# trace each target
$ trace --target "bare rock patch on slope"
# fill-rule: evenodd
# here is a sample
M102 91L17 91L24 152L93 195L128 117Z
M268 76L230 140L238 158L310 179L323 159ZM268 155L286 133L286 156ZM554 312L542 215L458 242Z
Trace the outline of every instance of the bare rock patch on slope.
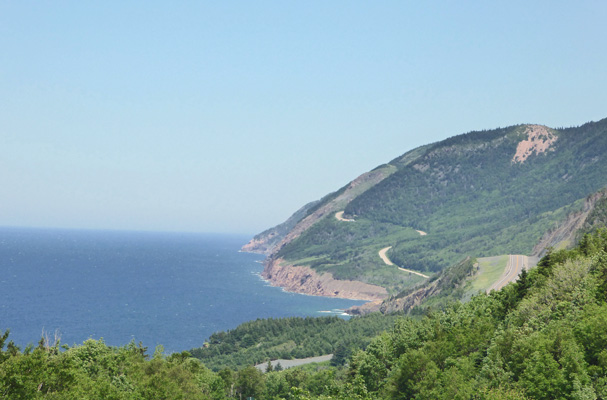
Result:
M516 152L512 160L513 163L522 163L526 161L528 157L534 154L538 154L546 152L558 138L549 128L541 125L527 125L525 132L527 139L519 142Z

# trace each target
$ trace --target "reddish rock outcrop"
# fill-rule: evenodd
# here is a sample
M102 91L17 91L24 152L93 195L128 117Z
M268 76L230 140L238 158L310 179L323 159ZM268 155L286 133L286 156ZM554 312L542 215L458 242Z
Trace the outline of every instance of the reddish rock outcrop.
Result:
M262 254L268 254L271 252L271 248L269 244L268 244L275 235L274 233L271 233L264 236L265 237L251 239L250 241L241 248L241 251L246 252Z
M338 280L333 278L332 274L328 273L324 273L320 274L308 267L290 265L281 259L267 260L262 276L269 281L272 285L281 287L288 291L293 292L311 295L366 300L371 301L382 300L388 296L386 289L382 287L357 281L347 280Z
M517 147L516 154L513 156L512 163L523 163L527 158L533 154L539 154L548 150L558 137L553 133L551 129L541 125L527 125L525 132L527 139L520 142Z

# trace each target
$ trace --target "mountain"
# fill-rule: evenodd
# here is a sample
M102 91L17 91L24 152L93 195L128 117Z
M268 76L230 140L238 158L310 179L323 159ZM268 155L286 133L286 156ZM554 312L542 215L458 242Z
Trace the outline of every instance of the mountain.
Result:
M490 130L471 132L417 148L360 176L349 184L300 210L285 224L257 237L243 249L261 251L268 255L263 275L274 284L294 291L319 295L358 298L377 301L409 293L414 288L422 288L444 275L448 268L460 265L467 259L513 254L541 256L550 245L571 244L594 206L587 198L607 185L607 118L578 127L555 129L540 125L525 124Z
M271 254L272 251L296 225L302 218L306 216L308 211L317 204L321 202L320 200L307 203L284 222L274 227L268 229L254 236L252 240L244 246L242 247L242 251L263 254Z

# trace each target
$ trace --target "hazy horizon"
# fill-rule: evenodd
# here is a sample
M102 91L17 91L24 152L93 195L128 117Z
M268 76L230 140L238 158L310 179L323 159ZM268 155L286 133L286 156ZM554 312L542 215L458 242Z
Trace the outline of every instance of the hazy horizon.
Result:
M607 56L603 29L607 5L596 1L425 4L395 1L376 3L336 1L299 3L274 1L246 2L123 3L111 2L93 4L71 1L56 3L25 1L0 3L0 117L2 132L0 190L0 226L17 227L254 234L282 222L301 206L339 188L361 174L416 147L471 131L535 122L553 127L575 126L607 117L607 80L603 79Z

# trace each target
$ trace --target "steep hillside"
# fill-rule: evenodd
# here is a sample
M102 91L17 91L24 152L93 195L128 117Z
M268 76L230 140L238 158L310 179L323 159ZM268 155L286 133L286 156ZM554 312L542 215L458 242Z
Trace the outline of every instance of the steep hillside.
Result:
M297 211L286 221L254 236L252 240L242 247L242 251L254 253L266 254L271 254L272 251L296 225L301 219L305 217L310 209L317 205L321 201L315 201L307 204Z
M544 256L548 248L553 248L557 249L570 247L580 240L583 235L595 231L597 226L603 227L607 225L607 189L601 189L601 190L587 197L583 202L579 201L582 205L579 210L568 215L566 219L561 221L543 235L533 249L532 255L537 256Z
M584 198L607 185L607 119L575 128L553 129L538 125L523 125L465 134L416 149L364 175L316 204L269 250L265 276L271 281L287 269L306 267L312 272L287 286L310 294L309 287L320 288L327 279L358 281L384 288L394 296L406 288L422 285L426 278L400 270L396 266L432 276L468 257L484 257L505 254L539 254L551 241L540 242L544 235L576 213L586 214ZM388 265L379 257L379 251L391 246L386 256L397 266Z
M391 163L379 166L373 170L363 174L345 186L335 192L329 194L317 201L311 202L296 212L286 221L255 236L250 242L243 246L243 251L271 254L275 253L281 248L295 239L304 231L329 214L341 212L349 202L393 173L400 167L407 165L419 157L427 146L422 146L407 153Z

